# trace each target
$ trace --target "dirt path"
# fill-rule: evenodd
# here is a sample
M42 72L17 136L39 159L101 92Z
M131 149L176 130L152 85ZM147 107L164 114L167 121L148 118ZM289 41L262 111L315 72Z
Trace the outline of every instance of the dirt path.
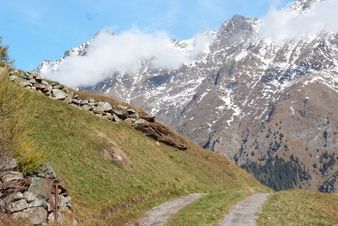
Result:
M160 226L165 224L170 217L176 213L181 209L204 196L206 194L199 193L195 193L197 194L192 194L166 202L158 206L147 212L146 216L135 223L131 226Z
M244 200L240 202L234 207L233 208L230 213L226 215L223 221L220 225L221 226L256 226L256 215L260 210L261 206L266 202L271 194L267 193L257 193Z

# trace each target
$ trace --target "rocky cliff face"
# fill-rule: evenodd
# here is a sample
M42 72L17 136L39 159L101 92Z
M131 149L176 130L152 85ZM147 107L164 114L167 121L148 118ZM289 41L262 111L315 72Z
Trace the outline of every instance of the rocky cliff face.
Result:
M317 36L303 40L294 40L279 44L274 43L260 37L258 33L260 21L236 15L220 27L210 48L210 52L198 60L183 65L180 69L172 71L156 69L141 68L137 74L113 74L111 78L92 87L82 87L82 89L113 96L140 106L174 127L181 133L186 135L205 148L226 154L244 168L254 174L264 183L278 190L298 186L329 191L337 190L338 152L338 117L337 113L338 93L338 33L323 32ZM287 9L301 11L308 9L315 1L304 1L298 0ZM57 70L58 62L45 62L39 68L42 73L46 70ZM85 50L80 51L85 54Z

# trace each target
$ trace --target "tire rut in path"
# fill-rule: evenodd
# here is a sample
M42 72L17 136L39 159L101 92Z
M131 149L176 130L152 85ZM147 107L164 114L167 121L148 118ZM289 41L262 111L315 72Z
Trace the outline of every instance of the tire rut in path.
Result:
M161 226L165 224L172 215L176 214L180 210L186 206L199 199L205 195L206 194L200 193L194 193L196 194L192 194L179 198L168 201L154 208L147 212L146 216L138 220L136 223L132 224L132 226Z
M227 214L222 222L219 226L256 226L256 215L260 210L262 206L268 199L271 194L269 193L257 193L244 200L239 202L235 207L233 207L229 214Z

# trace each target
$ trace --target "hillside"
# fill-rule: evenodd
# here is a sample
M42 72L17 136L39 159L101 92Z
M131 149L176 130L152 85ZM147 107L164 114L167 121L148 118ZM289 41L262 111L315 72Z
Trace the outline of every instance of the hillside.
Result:
M19 156L19 163L28 173L33 171L37 166L35 160L44 161L49 161L59 177L65 181L72 200L74 214L80 225L120 225L132 221L143 214L146 210L160 202L173 197L194 192L211 192L242 193L236 198L241 199L254 192L267 190L252 177L221 155L205 151L184 138L188 148L184 151L159 143L141 133L125 122L114 123L106 119L97 117L90 113L76 108L62 101L57 101L47 97L43 94L22 88L8 79L9 73L7 69L1 68L2 78L0 90L7 95L0 96L0 103L6 104L7 109L15 109L15 103L21 102L20 109L20 115L28 119L23 123L29 130L27 137L31 144L30 152ZM127 165L108 157L105 150L116 147L127 161ZM117 103L112 99L106 99L113 103ZM87 97L89 94L78 94ZM39 158L35 158L38 154Z
M337 192L337 153L337 137L338 131L336 109L338 102L337 71L338 37L336 32L323 30L320 34L301 39L289 40L282 43L274 42L259 35L263 22L257 19L236 15L221 25L217 32L210 31L212 41L207 52L193 62L186 62L178 70L168 70L164 68L153 68L145 63L136 73L124 73L112 72L110 77L92 86L78 88L117 98L136 105L150 112L204 148L224 154L257 177L261 182L276 190L288 189L294 187L302 187L325 192ZM47 75L51 71L58 71L62 64L73 57L86 56L91 50L91 46L95 41L95 37L77 48L69 50L60 60L43 62L37 70ZM296 0L284 9L284 14L304 14L321 1L313 0L300 1ZM188 52L195 40L184 40L173 44Z

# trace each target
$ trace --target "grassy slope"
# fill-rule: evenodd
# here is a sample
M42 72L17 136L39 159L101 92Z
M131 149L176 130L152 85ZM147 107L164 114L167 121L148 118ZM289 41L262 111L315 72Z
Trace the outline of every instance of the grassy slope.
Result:
M317 192L298 190L290 190L292 191L287 191L275 193L263 207L263 211L258 218L258 225L264 225L269 226L271 225L282 226L286 225L291 226L311 225L316 226L331 226L338 225L338 196L333 194L325 194Z
M81 225L121 225L141 215L152 206L169 198L193 192L212 192L224 190L231 192L241 189L247 193L266 189L249 175L222 156L205 151L190 142L188 151L182 152L158 143L138 132L125 123L114 124L102 119L98 118L87 112L76 109L64 103L52 100L40 94L30 92L12 85L11 92L24 92L26 100L24 105L28 112L35 112L31 116L31 126L30 138L34 141L33 148L42 152L56 170L58 175L64 178L73 198L74 211ZM133 170L127 170L115 163L105 160L102 154L102 150L107 144L110 139L127 155L133 166Z
M239 201L243 199L252 193L250 191L240 188L235 190L231 189L224 189L221 191L211 192L201 199L193 203L182 210L177 214L172 217L168 223L168 226L182 226L189 225L200 226L215 225L223 219L225 214Z

